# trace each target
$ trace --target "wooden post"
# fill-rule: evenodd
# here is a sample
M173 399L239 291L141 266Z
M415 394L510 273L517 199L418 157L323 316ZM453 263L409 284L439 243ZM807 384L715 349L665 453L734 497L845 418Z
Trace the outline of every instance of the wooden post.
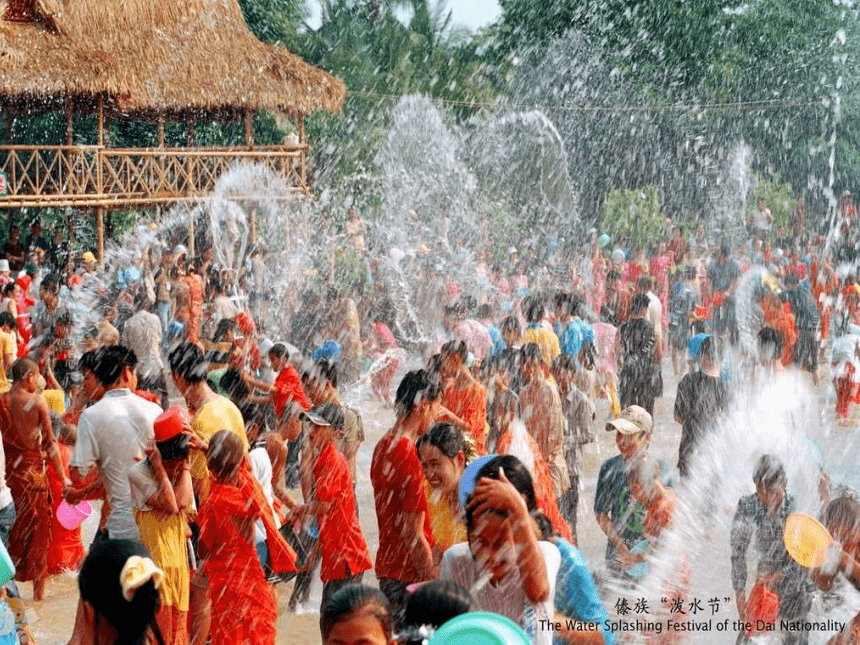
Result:
M193 114L191 110L186 111L187 131L187 146L194 146L195 142L195 123Z
M72 247L72 243L74 235L74 213L70 208L67 218L67 236L66 234L67 242L67 250L70 254ZM68 254L67 259L68 261Z
M97 243L97 257L100 264L104 258L104 218L105 208L101 206L96 208Z
M256 203L252 203L249 208L249 241L252 246L257 244L258 237L257 216L257 207Z
M65 103L66 131L66 146L72 146L74 142L73 136L74 118L74 109L73 100L70 98L66 98Z
M99 93L97 101L97 118L98 146L105 146L105 134L104 111L104 97L103 93Z
M245 143L249 148L253 147L253 113L250 107L245 107L244 110L243 117L245 137Z
M157 120L157 129L158 147L162 149L165 145L165 119L163 113L159 113Z
M306 150L300 150L300 179L302 190L306 191L308 190L306 176ZM300 144L304 145L306 143L304 121L304 115L299 114L297 118L297 125Z
M192 211L189 215L188 229L189 237L188 250L189 260L193 260L196 255L195 250L195 237L194 216Z
M12 146L13 142L13 133L14 131L13 127L14 123L14 116L9 115L6 120L7 128L7 144Z

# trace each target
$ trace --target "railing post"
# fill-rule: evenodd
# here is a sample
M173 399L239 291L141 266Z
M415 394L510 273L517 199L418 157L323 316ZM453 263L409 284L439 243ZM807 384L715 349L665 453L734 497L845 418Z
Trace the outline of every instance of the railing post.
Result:
M308 192L306 176L306 151L303 147L300 151L300 181L302 190ZM299 134L299 140L301 145L304 146L306 141L305 134L304 115L300 114L297 119L297 123Z
M97 242L97 256L100 264L104 258L104 214L105 210L103 206L98 206L96 209Z

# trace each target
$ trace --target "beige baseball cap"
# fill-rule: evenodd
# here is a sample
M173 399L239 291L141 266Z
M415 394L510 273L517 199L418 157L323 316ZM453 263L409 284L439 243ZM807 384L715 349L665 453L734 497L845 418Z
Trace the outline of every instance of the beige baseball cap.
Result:
M608 422L604 428L608 431L617 431L623 434L628 435L636 434L640 432L651 433L653 429L653 423L652 416L643 408L635 404L624 409L619 417Z

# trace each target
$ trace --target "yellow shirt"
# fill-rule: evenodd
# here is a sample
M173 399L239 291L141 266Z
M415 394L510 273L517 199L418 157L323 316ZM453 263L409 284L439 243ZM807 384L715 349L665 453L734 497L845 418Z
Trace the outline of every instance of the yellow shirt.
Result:
M425 479L424 485L434 542L439 549L443 552L454 544L468 541L465 521L460 515L455 515L448 500L429 486Z
M207 442L220 430L229 430L237 434L241 438L246 455L249 450L249 444L245 433L244 424L240 410L228 399L220 395L216 395L215 399L204 405L198 410L192 422L192 428L201 439ZM190 458L190 472L193 480L202 482L200 493L201 500L205 500L208 496L209 488L209 475L206 465L205 455L198 451L193 451Z
M530 343L534 343L539 346L542 360L547 367L551 367L553 361L561 352L558 338L555 333L543 327L539 324L530 324L524 331L521 337L521 346Z
M0 331L0 360L3 360L4 362L0 371L0 393L10 390L10 384L8 380L5 365L5 359L6 355L11 354L14 360L17 356L17 340L15 334Z

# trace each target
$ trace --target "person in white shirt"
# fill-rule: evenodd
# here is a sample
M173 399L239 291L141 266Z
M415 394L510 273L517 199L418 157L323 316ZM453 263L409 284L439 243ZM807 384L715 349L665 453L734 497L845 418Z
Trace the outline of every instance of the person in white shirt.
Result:
M143 458L145 445L154 438L153 422L162 413L162 408L134 394L137 384L135 369L137 362L134 352L122 345L102 349L97 356L94 374L106 390L102 399L82 413L78 425L78 436L70 463L73 482L78 483L87 477L91 470L96 469L105 488L111 511L106 526L107 535L97 535L96 542L103 538L141 540L133 514L128 476L130 467Z
M470 591L480 610L493 612L507 617L519 624L536 645L551 645L553 633L545 627L554 617L555 584L561 561L560 553L552 543L538 540L538 527L535 518L539 512L535 496L532 477L522 462L512 455L487 457L471 483L471 493L461 497L461 503L465 503L468 542L454 545L445 552L442 560L440 578L451 581Z

